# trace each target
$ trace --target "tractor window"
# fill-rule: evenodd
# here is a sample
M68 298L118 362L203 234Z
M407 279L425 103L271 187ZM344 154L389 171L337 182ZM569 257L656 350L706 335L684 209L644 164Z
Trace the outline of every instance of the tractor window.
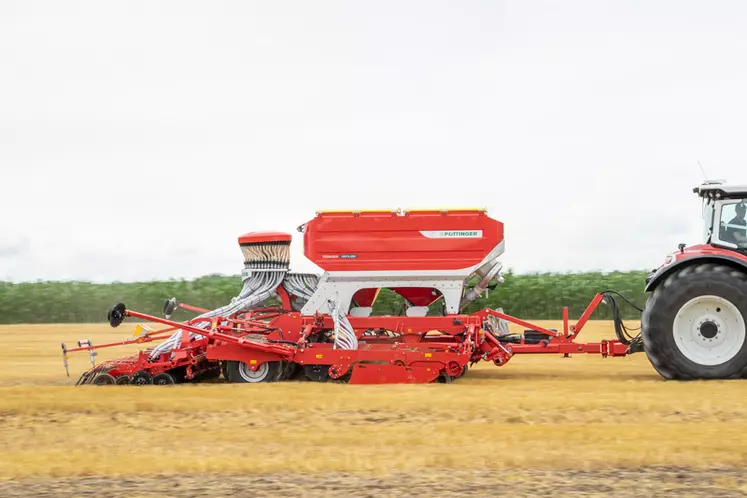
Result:
M747 248L747 222L745 218L747 207L743 201L737 201L732 203L724 204L721 209L718 232L718 238L722 241L738 245L741 248Z

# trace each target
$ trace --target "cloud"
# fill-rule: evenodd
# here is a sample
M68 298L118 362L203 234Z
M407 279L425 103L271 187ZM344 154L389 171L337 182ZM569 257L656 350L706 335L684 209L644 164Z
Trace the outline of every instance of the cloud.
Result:
M28 238L23 238L22 240L15 242L7 242L0 239L0 259L9 259L30 257L31 253L31 245Z

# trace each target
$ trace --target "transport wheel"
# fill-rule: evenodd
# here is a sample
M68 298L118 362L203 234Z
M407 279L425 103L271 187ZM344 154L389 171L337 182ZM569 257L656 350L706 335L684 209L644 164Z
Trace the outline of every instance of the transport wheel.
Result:
M452 382L452 377L446 373L442 372L436 379L434 382L439 383L451 384Z
M666 379L680 380L701 379L727 379L747 377L747 335L746 331L747 303L747 275L727 266L707 263L687 267L672 274L656 288L647 301L642 317L642 329L641 333L646 354L656 371Z
M297 363L293 362L289 362L289 364L287 367L288 371L287 375L286 380L296 380L300 377L304 375L301 366Z
M111 375L107 373L102 373L97 375L93 382L94 385L114 385L116 382L115 378Z
M252 371L250 367L245 363L237 361L227 361L226 371L231 382L244 383L272 382L277 378L280 367L279 362L266 362L261 364L256 371Z
M281 364L280 365L277 376L274 381L282 381L286 380L290 371L290 363L286 361L281 361L277 363Z
M140 370L132 374L130 380L130 384L140 386L146 385L153 384L153 378L150 373L144 370Z
M298 377L301 370L301 366L295 362L289 361L283 361L284 366L283 367L283 374L280 380L287 381Z
M119 375L116 379L116 384L119 385L126 385L130 383L130 376L123 374L124 375Z

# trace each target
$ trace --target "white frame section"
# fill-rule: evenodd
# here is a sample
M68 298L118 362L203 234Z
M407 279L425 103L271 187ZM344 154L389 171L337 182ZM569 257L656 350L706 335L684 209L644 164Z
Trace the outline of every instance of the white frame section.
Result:
M325 272L320 279L313 296L302 308L301 314L305 316L312 316L317 312L321 314L329 314L328 300L333 300L339 303L340 308L349 313L353 295L359 290L369 288L414 287L435 288L442 293L446 307L446 313L458 315L464 286L467 280L475 271L488 262L496 259L503 254L505 247L505 241L501 241L481 262L468 268L453 270L425 270Z

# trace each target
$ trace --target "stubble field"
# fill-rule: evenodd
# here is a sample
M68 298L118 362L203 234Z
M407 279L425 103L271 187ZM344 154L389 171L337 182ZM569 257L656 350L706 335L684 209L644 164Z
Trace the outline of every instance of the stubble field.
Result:
M0 326L3 354L0 364L0 496L154 496L276 496L434 496L556 495L560 494L638 496L682 495L743 496L747 491L747 481L742 469L747 461L747 381L666 383L656 374L643 353L627 358L535 356L516 357L506 366L479 365L453 384L366 386L298 382L257 385L232 385L219 382L201 385L73 387L76 377L89 366L87 353L71 355L71 378L65 377L59 343L88 338L99 344L126 338L128 330L92 325ZM587 341L613 337L611 322L592 322L580 336ZM102 349L97 360L120 356L134 349ZM558 322L544 321L540 325L559 327Z

